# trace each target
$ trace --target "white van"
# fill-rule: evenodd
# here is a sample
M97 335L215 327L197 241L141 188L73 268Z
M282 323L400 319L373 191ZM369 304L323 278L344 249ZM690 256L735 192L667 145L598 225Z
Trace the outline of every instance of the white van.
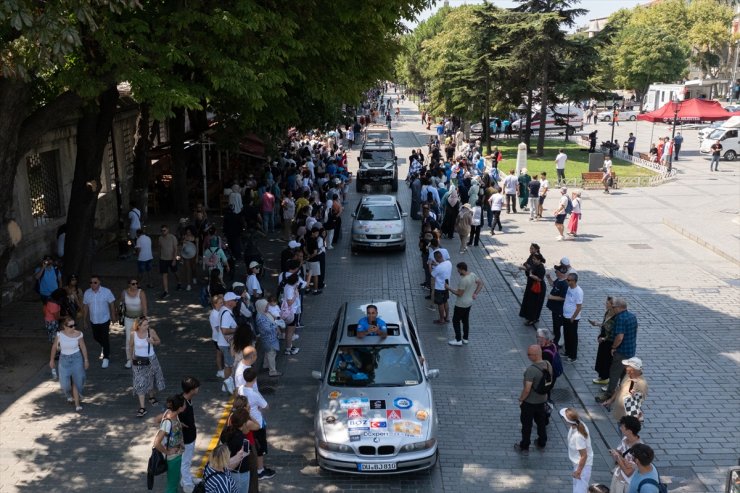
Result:
M734 161L740 153L740 139L739 135L740 127L740 116L734 116L724 122L722 126L716 129L706 138L701 142L700 149L700 153L705 154L711 154L711 147L718 139L723 147L722 152L722 157L728 161Z
M576 129L583 129L583 110L578 107L574 104L560 104L560 105L548 107L546 113L546 131L554 131L565 132L567 127L567 131L568 135L573 135ZM540 112L538 108L533 113L530 120L532 133L538 133L540 126ZM512 124L512 128L513 132L518 132L520 127L526 128L526 120L522 119L517 119Z

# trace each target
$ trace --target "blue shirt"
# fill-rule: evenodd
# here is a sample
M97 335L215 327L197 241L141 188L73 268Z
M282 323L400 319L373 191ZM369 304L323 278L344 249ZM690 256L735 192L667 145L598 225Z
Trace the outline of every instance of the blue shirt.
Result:
M627 493L638 493L638 488L641 481L648 478L652 479L659 483L659 476L655 467L651 465L652 470L644 474L641 474L638 469L634 472L630 482L630 487ZM652 484L645 483L640 490L639 493L659 493L658 487Z
M44 296L50 296L52 292L59 288L58 279L58 271L57 267L51 266L47 266L38 281L39 283L39 293ZM42 269L37 266L34 273L37 273Z
M370 323L367 317L363 317L363 318L359 320L357 330L358 333L363 332L367 332L370 327ZM375 321L375 326L376 324L379 330L387 333L387 326L385 322L378 316ZM369 336L378 335L376 332L371 334L366 334Z
M630 358L636 355L636 340L638 324L636 316L628 311L626 310L615 316L615 321L613 333L615 337L623 333L623 339L615 351L621 354L626 358Z

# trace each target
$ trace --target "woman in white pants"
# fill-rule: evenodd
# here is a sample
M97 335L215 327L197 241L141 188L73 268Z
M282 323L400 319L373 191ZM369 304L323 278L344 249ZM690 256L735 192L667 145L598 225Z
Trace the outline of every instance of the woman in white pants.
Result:
M590 479L593 460L593 453L589 431L585 424L581 421L577 411L571 408L561 408L560 415L569 426L568 439L568 456L574 467L572 475L573 479L573 493L587 493Z

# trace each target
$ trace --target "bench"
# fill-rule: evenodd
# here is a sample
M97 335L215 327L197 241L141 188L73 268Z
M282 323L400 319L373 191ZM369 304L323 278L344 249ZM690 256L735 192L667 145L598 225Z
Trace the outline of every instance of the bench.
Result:
M583 189L592 188L603 188L603 183L602 181L604 173L602 172L583 172L582 175L582 181L581 185ZM613 170L611 173L613 183L610 188L614 189L618 188L618 180L615 172Z

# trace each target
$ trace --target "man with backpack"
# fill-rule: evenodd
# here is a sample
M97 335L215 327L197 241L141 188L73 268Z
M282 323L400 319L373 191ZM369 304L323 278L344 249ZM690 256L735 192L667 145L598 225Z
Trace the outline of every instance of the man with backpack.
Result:
M655 457L654 452L651 447L645 444L639 443L630 448L637 469L633 474L630 482L629 493L667 493L667 484L661 483L658 471L652 463Z
M35 290L41 297L42 303L45 303L51 296L54 291L62 286L62 281L61 274L59 270L51 256L47 255L43 257L41 265L35 269L34 273L35 283Z
M544 449L547 442L547 433L546 428L548 421L546 406L547 396L553 384L553 369L550 363L543 360L541 347L536 344L528 346L527 357L532 363L524 372L523 388L519 397L520 415L522 437L521 442L515 444L514 449L523 455L528 455L533 421L537 426L537 437L536 448Z

